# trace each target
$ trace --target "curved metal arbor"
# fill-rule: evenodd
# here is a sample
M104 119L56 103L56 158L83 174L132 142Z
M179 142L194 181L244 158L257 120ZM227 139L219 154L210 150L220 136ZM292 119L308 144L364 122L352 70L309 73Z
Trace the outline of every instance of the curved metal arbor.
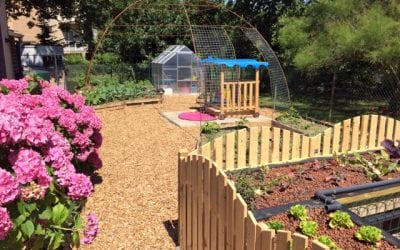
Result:
M90 83L90 74L95 57L110 30L115 24L118 19L129 10L134 9L144 10L156 7L160 7L159 11L168 11L166 6L172 6L176 7L173 11L181 11L185 14L187 26L196 55L200 58L204 58L210 56L225 58L236 58L236 52L231 39L229 36L227 29L232 29L241 30L243 37L247 38L262 54L263 58L271 64L268 70L274 104L274 108L285 108L289 107L291 103L289 90L286 77L279 61L276 55L267 41L262 36L254 26L253 26L242 17L222 5L211 2L207 0L199 0L197 4L186 3L188 1L175 1L178 3L169 3L147 0L138 0L129 4L106 25L96 45L89 63L86 70L85 81L87 87ZM215 9L223 10L232 15L240 21L241 25L235 27L227 25L197 24L192 23L189 12L199 8L203 11ZM174 26L172 23L168 26Z

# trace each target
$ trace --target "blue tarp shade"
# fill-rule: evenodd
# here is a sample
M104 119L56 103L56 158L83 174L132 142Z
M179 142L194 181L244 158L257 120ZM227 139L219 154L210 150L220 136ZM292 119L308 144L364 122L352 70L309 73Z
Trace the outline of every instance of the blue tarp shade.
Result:
M266 62L260 62L254 59L225 59L209 57L206 59L202 59L201 58L200 63L211 63L217 65L224 65L227 67L231 68L236 66L241 68L252 67L257 69L262 66L268 67L270 63Z

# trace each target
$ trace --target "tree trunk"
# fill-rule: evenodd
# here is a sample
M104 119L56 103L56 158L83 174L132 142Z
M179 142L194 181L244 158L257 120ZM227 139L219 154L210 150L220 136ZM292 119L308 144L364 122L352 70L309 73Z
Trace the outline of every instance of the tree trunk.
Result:
M335 90L337 74L336 71L335 71L333 75L332 83L331 94L330 102L329 115L329 122L331 122L332 118L333 105L334 99Z

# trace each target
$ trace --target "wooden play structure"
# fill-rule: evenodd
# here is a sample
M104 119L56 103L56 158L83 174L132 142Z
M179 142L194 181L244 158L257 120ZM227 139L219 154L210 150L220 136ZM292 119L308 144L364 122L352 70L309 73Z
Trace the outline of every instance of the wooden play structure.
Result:
M206 99L205 103L206 107L206 112L216 115L218 115L219 119L223 119L228 115L248 115L252 114L255 118L259 116L259 96L260 74L260 66L268 67L268 62L260 62L254 59L229 59L209 58L211 57L199 61L203 65L203 69L208 79L212 79L205 82L203 92ZM241 71L247 71L251 68L255 70L253 80L244 80L240 78Z

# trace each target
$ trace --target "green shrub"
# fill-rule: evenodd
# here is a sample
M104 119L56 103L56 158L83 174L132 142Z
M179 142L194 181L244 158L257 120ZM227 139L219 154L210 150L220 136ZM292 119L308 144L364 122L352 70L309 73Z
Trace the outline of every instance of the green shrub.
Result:
M95 62L99 64L114 64L119 63L121 62L121 58L118 54L110 52L104 52L106 53L97 54L95 58Z
M365 241L371 243L376 243L380 241L383 237L380 229L376 227L372 226L361 226L359 230L355 233L355 237L359 240L361 241Z
M323 235L318 238L318 240L319 242L327 246L328 247L330 248L328 249L335 250L339 250L341 249L337 247L334 241L331 240L328 236L324 235Z
M65 55L64 56L64 63L67 65L82 64L86 64L87 61L85 59L81 54L67 54Z
M274 220L270 221L266 223L269 228L275 230L275 231L283 229L284 227L282 223L279 221Z
M205 124L201 126L201 133L206 134L214 134L220 131L220 127L218 123L214 122L206 122Z
M307 215L308 211L305 206L298 204L299 205L295 205L290 208L290 214L295 218L302 221L307 219L308 218Z
M349 214L347 212L343 212L343 211L338 210L333 213L329 214L330 219L329 223L329 227L334 228L338 227L343 228L352 228L354 225Z
M256 196L256 194L254 190L254 188L249 177L248 177L241 175L240 175L235 185L236 185L237 192L241 194L242 197L249 207L252 207L252 204Z
M300 222L300 228L302 233L307 236L311 236L311 237L315 236L318 228L318 223L314 221L310 221L304 220Z
M97 86L89 90L84 93L86 100L87 105L96 105L114 101L128 100L130 99L152 97L157 96L153 86L147 81L134 82L130 81L126 81L125 83L116 85L105 85Z

